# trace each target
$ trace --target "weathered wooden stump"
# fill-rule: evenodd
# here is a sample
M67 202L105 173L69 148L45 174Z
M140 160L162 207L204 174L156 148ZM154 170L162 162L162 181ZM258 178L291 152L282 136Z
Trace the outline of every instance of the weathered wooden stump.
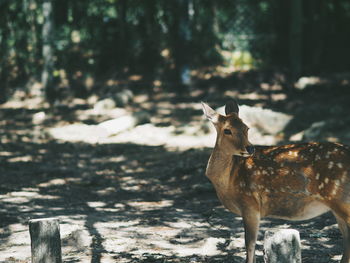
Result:
M29 228L31 240L32 263L62 263L60 232L59 223L58 219L54 218L44 218L42 219L34 219L29 221Z
M299 232L293 229L284 229L280 230L265 231L264 244L264 263L301 263L301 248Z

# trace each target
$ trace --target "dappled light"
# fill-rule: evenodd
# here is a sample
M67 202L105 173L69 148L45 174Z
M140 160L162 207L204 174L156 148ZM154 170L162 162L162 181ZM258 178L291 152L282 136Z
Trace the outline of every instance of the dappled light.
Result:
M242 263L245 255L242 219L232 215L220 206L213 188L204 176L207 160L215 140L215 132L202 116L200 100L209 101L219 108L235 91L214 86L213 90L192 90L196 96L191 98L170 94L158 94L152 99L148 98L142 99L125 108L104 108L103 113L95 114L96 107L80 102L78 111L74 108L53 114L44 108L27 109L23 102L23 109L13 108L6 104L1 107L0 112L6 125L2 131L0 204L1 230L0 260L6 261L12 258L25 261L30 257L29 236L26 226L29 218L58 217L61 223L63 257L66 262L75 262L78 258L83 261L106 262L117 260L121 262L145 262L161 260L172 262L223 262L234 259ZM276 90L286 96L286 102L274 99L275 88L266 88L249 91L246 87L244 92L236 94L240 98L243 118L251 122L251 135L255 143L266 144L287 142L293 134L304 132L298 140L306 140L309 127L319 120L320 111L325 119L343 118L342 128L348 127L349 120L345 111L347 100L337 99L338 112L327 112L334 99L321 103L313 99L313 94L309 88L301 93L291 94L284 90ZM265 219L262 223L261 233L273 227L298 229L301 233L303 261L312 263L322 253L325 262L336 262L341 253L340 234L331 215L327 214L319 218L299 223ZM84 133L84 127L103 129L101 123L128 115L131 119L139 111L148 116L143 124L136 122L124 130L113 131L112 125L103 137L101 132ZM345 142L349 139L346 129L329 129L325 125L312 139L332 137ZM318 88L318 95L328 99L330 90L326 88ZM261 235L258 244L258 261L262 259ZM46 112L37 118L41 120L33 124L31 120L39 112ZM61 129L62 137L52 133L52 129ZM278 127L276 118L285 118ZM302 99L311 103L300 107ZM73 130L77 139L70 140ZM270 118L276 119L265 127ZM309 119L302 118L302 114L307 114ZM320 110L311 110L317 106ZM281 155L275 158L286 158Z
M245 262L245 234L242 218L229 212L222 205L211 182L205 177L208 160L218 137L213 121L235 116L234 122L225 123L221 134L232 136L224 146L238 158L257 155L261 146L321 142L350 144L350 117L349 113L350 85L350 4L345 0L304 1L298 0L276 1L215 1L181 0L171 1L83 0L0 0L0 262L31 262L31 243L28 227L29 219L59 218L63 261L99 263L110 262L135 263L200 263ZM257 244L257 263L264 262L263 245L264 232L270 229L296 229L300 232L303 263L338 263L342 253L341 236L333 216L328 213L308 221L294 222L263 218ZM274 168L263 165L265 156L283 164L274 170L282 176L270 184L286 191L287 176L294 168L286 169L283 162L297 165L302 157L307 155L306 149L291 146L290 150L270 148L257 159L251 159L242 169L256 169L255 165L261 162L260 168L251 172L254 176L268 174ZM346 168L344 163L333 161L324 166L337 172ZM234 100L239 103L239 119L234 106L226 115L224 104ZM299 168L305 175L314 173L314 163ZM345 174L341 179L332 181L335 195ZM208 114L201 102L210 106L211 111L220 114ZM299 173L289 181L303 183ZM255 189L267 185L265 176ZM321 188L331 181L327 176ZM241 187L247 186L245 181L243 177Z

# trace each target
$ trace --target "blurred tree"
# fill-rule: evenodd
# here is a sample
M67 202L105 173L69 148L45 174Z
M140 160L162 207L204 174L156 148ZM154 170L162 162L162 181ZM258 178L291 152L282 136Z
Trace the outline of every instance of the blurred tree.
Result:
M9 43L8 39L10 34L8 25L9 7L9 2L7 1L2 1L4 2L0 2L0 32L1 36L0 41L0 101L1 103L5 101L6 101L7 94L8 80L8 76L10 71L8 57L9 59Z
M346 71L350 68L350 1L312 0L307 1L295 0L280 1L268 0L226 0L222 1L206 0L174 0L170 1L158 0L89 0L1 0L0 5L0 100L4 101L16 88L24 88L29 81L42 81L47 99L52 100L61 93L59 89L64 87L75 96L81 96L91 89L86 87L86 79L125 79L134 74L142 75L143 85L146 89L151 90L155 79L160 79L174 89L186 91L185 85L189 84L191 69L213 67L223 62L224 54L228 56L224 61L238 70L243 69L281 68L296 75L323 72Z
M290 41L289 39L290 47L290 65L293 77L297 77L300 75L302 68L301 69L302 63L302 25L303 19L302 0L295 0L291 2L290 13Z
M41 79L42 83L44 89L48 100L52 102L55 98L54 75L54 30L53 25L54 21L53 20L53 5L52 0L43 0L42 8L43 10L43 16L42 39L43 43L42 47L43 63L43 67Z

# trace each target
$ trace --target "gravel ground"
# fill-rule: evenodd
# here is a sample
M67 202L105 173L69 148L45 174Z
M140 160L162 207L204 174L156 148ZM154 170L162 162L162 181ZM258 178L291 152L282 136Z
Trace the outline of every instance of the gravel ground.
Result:
M164 98L160 96L153 101L143 101L133 106L133 110L146 112L150 117L149 122L138 125L128 130L95 140L90 139L96 134L86 133L86 139L75 141L56 139L49 135L51 129L76 123L94 125L128 111L107 110L104 114L91 115L91 110L71 108L52 113L47 108L32 107L33 103L13 102L3 105L0 109L1 122L0 177L0 262L30 262L30 240L27 222L30 218L59 217L60 223L64 262L244 262L243 229L241 219L229 213L221 206L211 185L204 175L205 168L215 137L212 130L202 119L199 100L209 100L209 97L195 98L191 101L172 101L173 97ZM333 217L329 213L318 218L303 222L292 222L267 219L263 220L257 248L258 262L263 262L261 241L265 230L272 228L294 228L301 232L303 262L338 262L341 254L341 237ZM288 141L290 137L301 132L320 120L320 116L329 105L320 103L323 99L311 104L313 93L305 93L284 103L277 101L269 106L275 110L289 109L288 114L294 116L288 131L274 135L275 142L281 143ZM348 119L342 118L346 113L346 102L338 104L338 118L344 121L334 129L325 126L318 138L348 142L349 132ZM267 137L256 137L260 144L264 144L263 138L272 139L270 134L261 134ZM323 115L325 120L335 119L333 113ZM222 106L222 99L215 99L215 106ZM300 108L300 101L304 102L304 116ZM84 134L79 128L77 133ZM260 99L256 105L262 104ZM333 103L329 96L328 102Z

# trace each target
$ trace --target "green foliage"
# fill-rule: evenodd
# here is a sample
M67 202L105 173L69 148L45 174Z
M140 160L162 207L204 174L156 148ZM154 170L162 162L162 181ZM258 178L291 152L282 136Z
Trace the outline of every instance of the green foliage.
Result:
M240 0L223 1L205 0L88 0L51 0L53 7L53 55L54 72L65 72L68 80L73 80L80 74L104 78L109 75L123 77L127 74L140 73L150 80L163 77L172 72L181 72L181 67L199 68L224 63L239 70L263 67L288 67L290 62L289 52L291 43L289 32L291 22L294 18L289 13L291 1L255 0L250 1ZM33 78L39 80L43 67L43 27L46 22L42 6L44 0L1 0L0 5L0 80L2 84L0 92L4 94L4 87L14 87ZM349 68L350 44L349 36L350 10L349 0L336 1L328 0L323 1L312 0L303 2L302 33L302 48L304 71L320 70L320 64L327 70L344 70ZM223 56L219 51L224 51L231 55ZM161 55L164 50L169 51L166 56Z

